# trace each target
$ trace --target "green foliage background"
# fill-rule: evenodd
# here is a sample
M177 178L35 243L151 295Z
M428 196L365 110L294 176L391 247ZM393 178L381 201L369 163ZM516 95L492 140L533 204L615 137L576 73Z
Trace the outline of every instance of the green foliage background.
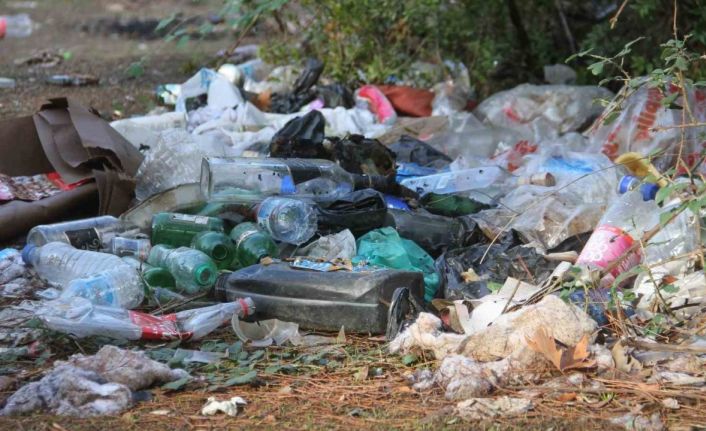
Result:
M233 17L229 22L238 31L259 31L255 23L275 19L281 31L268 30L261 54L268 61L279 64L296 62L313 55L327 62L325 74L339 81L349 83L364 81L380 83L391 77L405 77L414 61L440 62L446 59L462 61L469 70L473 84L481 97L520 82L541 82L543 64L563 63L572 54L592 48L594 54L609 56L621 50L625 44L639 37L645 38L633 46L631 54L624 67L633 76L644 75L660 65L661 44L673 38L673 0L629 0L620 15L617 25L612 30L610 22L623 0L271 0L225 0L222 14ZM698 53L706 52L706 0L678 0L677 25L680 39L689 33L688 48ZM579 83L596 83L598 78L585 69L587 59L578 58L571 64L579 72ZM704 71L694 67L690 74L695 79L703 79ZM512 21L511 6L516 8L520 24ZM562 25L562 14L568 25Z

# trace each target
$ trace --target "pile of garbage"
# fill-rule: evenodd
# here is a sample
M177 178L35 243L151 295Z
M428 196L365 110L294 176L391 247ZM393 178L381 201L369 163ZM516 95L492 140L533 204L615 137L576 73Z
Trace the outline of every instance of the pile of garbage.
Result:
M200 340L229 321L242 342L264 345L302 342L301 330L385 334L391 353L431 352L440 366L409 375L416 391L441 386L462 417L479 418L523 413L532 408L532 396L492 398L498 388L519 380L534 382L548 369L629 374L650 348L669 341L703 360L702 324L706 287L701 250L703 127L679 128L681 112L659 102L667 97L678 106L688 104L698 123L706 119L706 92L691 88L676 97L647 83L628 94L617 95L624 105L617 118L596 102L614 95L602 87L558 84L517 86L476 104L467 70L446 64L449 79L429 90L400 85L364 85L354 90L325 79L325 65L311 58L302 67L273 67L256 58L241 64L204 69L182 84L164 84L156 95L166 107L145 116L105 123L94 111L66 99L53 99L33 116L0 121L0 145L5 146L0 164L0 236L7 242L27 233L25 247L0 251L2 296L34 299L14 306L52 330L75 337L101 336L119 340ZM185 377L183 373L154 367L140 383L106 373L99 359L76 357L11 395L0 415L46 408L58 414L84 415L114 413L130 406L130 391ZM650 379L703 386L702 371L673 371L665 364ZM93 394L58 401L70 385ZM677 325L702 328L688 336L668 331ZM236 412L242 398L217 407ZM98 353L109 361L119 353Z

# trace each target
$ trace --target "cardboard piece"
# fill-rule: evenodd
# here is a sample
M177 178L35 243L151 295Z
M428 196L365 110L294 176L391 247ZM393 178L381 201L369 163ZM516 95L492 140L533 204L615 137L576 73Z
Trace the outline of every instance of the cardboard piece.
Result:
M127 209L133 197L135 184L134 177L143 158L142 154L136 149L93 110L64 98L57 98L44 105L32 116L0 121L0 173L11 176L27 176L57 171L63 180L70 183L91 178L96 181L36 202L13 201L0 205L0 241L6 241L17 237L35 225L55 222L66 219L105 214L119 215Z

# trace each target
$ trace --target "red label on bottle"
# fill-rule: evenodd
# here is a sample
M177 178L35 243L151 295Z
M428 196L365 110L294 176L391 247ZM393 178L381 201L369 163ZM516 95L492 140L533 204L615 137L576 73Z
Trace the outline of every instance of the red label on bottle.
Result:
M613 226L599 226L593 233L587 242L577 260L576 264L591 265L600 268L605 268L619 257L633 245L634 239L627 233L621 229ZM627 257L611 271L611 275L615 277L624 272L639 264L641 260L640 250L636 250Z
M130 320L135 324L141 327L142 332L141 339L146 340L156 340L160 341L181 339L182 340L188 339L194 334L191 332L181 332L176 323L176 314L171 314L160 316L153 316L148 314L132 311L128 311Z
M0 17L0 39L4 38L5 34L6 34L7 22L6 18L2 17Z

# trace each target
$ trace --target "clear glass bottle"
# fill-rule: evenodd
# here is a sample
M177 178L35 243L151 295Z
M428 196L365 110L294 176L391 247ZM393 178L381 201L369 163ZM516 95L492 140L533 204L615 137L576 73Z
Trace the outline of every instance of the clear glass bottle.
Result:
M189 294L199 293L208 290L215 282L217 276L218 270L213 261L203 252L186 247L174 248L163 245L156 245L151 250L147 261L149 265L168 269L174 278L177 291Z
M132 256L141 261L145 261L148 257L151 246L150 240L146 238L135 238L113 237L108 244L107 251L110 253L120 257Z
M273 239L287 243L297 245L303 244L314 236L318 227L317 222L317 216L312 204L300 200L281 197L271 197L264 200L257 208L257 222L259 227L269 233Z
M334 163L328 160L311 159L245 158L221 158L205 157L202 162L201 181L201 191L208 201L261 202L265 197L277 195L289 195L324 202L334 200L358 188L374 188L384 192L391 186L386 177L350 174Z
M76 248L96 251L107 247L108 243L112 237L120 235L131 235L139 233L139 228L132 224L112 216L95 217L46 225L38 225L30 230L27 237L27 243L40 246L57 241L69 244Z

